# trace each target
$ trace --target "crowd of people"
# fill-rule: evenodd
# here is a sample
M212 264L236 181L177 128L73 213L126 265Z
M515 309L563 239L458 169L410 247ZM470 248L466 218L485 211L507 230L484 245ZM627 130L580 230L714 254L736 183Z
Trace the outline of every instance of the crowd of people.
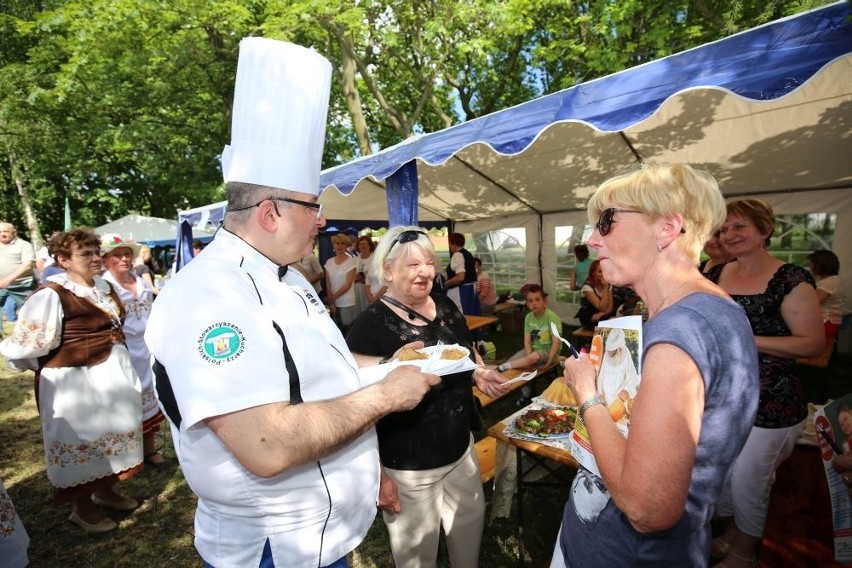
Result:
M396 566L434 566L442 531L452 566L478 567L485 503L471 427L475 412L471 385L494 398L506 392L504 369L553 364L559 356L562 321L547 305L547 294L537 283L525 288L524 348L497 369L485 368L463 317L496 304L493 283L458 232L450 234L445 295L435 294L437 254L427 231L415 226L391 227L380 240L334 235L334 254L322 267L312 251L325 219L317 199L331 72L330 62L311 50L266 38L241 41L231 143L222 154L228 206L223 225L210 245L158 291L150 251L120 237L78 228L52 234L46 249L58 271L36 290L36 254L8 223L0 223L0 297L24 323L0 344L0 352L16 369L36 371L36 397L54 502L73 504L69 519L87 533L109 532L117 526L102 508L131 511L140 503L117 486L147 465L163 464L152 434L167 420L182 473L196 496L195 544L205 566L343 567L381 510ZM725 202L714 178L687 165L648 164L602 183L587 204L592 236L574 251L578 261L570 284L583 295L581 325L591 328L616 313L628 290L647 305L641 370L635 366L620 329L607 335L602 366L621 380L604 383L587 353L565 359L562 380L572 389L596 456L598 472L581 466L570 488L551 566L645 565L704 566L714 557L725 567L754 565L775 470L789 455L806 422L806 401L792 361L819 353L837 332L843 299L837 257L825 250L810 255L811 271L776 259L767 251L776 223L770 206L756 199ZM402 352L438 344L469 346L467 369L440 376L401 360ZM0 483L0 504L7 513L0 546L26 547L26 534ZM630 411L630 435L626 438L612 417L611 401L619 399ZM274 163L260 163L253 154L266 146L284 151ZM712 539L710 522L714 515L728 523L724 533ZM281 111L301 118L296 132L282 126ZM702 248L711 259L699 266Z

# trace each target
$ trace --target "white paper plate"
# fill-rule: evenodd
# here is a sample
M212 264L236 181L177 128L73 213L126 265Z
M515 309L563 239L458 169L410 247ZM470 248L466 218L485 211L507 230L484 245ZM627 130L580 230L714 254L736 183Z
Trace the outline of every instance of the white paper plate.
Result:
M362 386L368 385L383 379L389 372L401 365L411 365L418 366L424 372L440 375L446 375L464 371L472 370L478 367L469 357L470 353L468 349L459 345L444 345L428 347L418 350L436 358L410 361L395 361L380 365L365 367L358 370ZM466 356L458 360L446 360L440 359L440 355L446 348L456 348L465 352Z
M422 371L439 375L450 374L458 369L466 367L465 361L470 362L469 356L471 352L466 348L457 344L450 345L438 345L422 348L417 351L430 355L428 359L401 362L407 364L413 364L420 367ZM445 349L451 349L464 351L465 356L459 359L440 359L441 355Z

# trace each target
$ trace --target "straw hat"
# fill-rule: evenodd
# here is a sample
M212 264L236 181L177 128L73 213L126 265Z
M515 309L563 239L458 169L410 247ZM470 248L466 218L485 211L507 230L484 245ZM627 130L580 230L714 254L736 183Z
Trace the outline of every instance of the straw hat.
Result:
M124 240L119 234L111 233L109 234L101 235L101 240L100 251L102 256L103 256L120 248L129 248L134 258L138 255L141 245L135 243L130 240Z

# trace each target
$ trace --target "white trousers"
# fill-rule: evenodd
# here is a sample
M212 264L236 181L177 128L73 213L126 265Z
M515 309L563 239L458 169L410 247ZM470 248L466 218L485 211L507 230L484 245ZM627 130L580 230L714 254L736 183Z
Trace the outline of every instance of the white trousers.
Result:
M477 568L484 521L485 504L478 460L472 438L467 451L456 463L435 469L418 471L398 470L385 468L385 472L398 484L401 509L400 514L384 513L383 517L389 533L393 557L397 568L424 568L436 566L440 532L442 524L445 533L450 562L452 568Z
M733 515L737 528L749 536L759 537L763 535L768 510L770 493L775 480L775 473L780 464L790 456L797 441L803 432L806 422L804 421L792 427L776 429L753 427L724 487L716 508L716 516L728 517Z

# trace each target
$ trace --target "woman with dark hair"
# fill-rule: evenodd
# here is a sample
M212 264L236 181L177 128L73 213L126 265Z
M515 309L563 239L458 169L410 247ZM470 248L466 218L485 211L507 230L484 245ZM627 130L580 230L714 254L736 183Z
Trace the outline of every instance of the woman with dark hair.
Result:
M358 308L358 314L384 293L384 287L379 284L378 280L372 271L372 254L375 249L375 244L370 236L364 235L357 238L356 245L360 255L356 259L355 291L357 296Z
M451 255L449 264L446 269L447 279L445 283L447 290L447 296L452 299L462 313L470 315L480 315L481 311L479 301L476 294L475 285L477 278L474 257L464 246L466 241L464 235L460 233L451 233L448 237L448 244Z
M137 501L117 491L114 486L120 480L129 478L142 468L142 399L139 379L134 371L122 328L125 312L120 299L110 284L101 278L101 239L90 229L77 228L50 237L49 250L65 273L50 277L47 285L34 293L22 307L20 320L13 335L0 343L0 352L18 370L36 370L36 393L47 461L47 476L54 489L54 503L74 502L70 520L89 533L101 533L116 529L116 522L103 514L96 505L120 511L129 511L139 506Z
M826 346L831 345L839 333L846 296L845 288L839 274L839 260L833 251L822 249L813 252L808 257L810 268L816 279L816 293L820 303L826 338Z
M592 261L589 257L589 248L584 244L580 244L574 247L575 262L575 266L571 273L571 279L570 284L571 290L579 290L581 286L585 283L589 275L590 267Z
M598 322L609 317L614 312L613 288L605 279L599 259L591 262L588 278L582 288L580 310L575 314L583 329L593 330Z
M760 400L756 419L745 446L737 459L717 507L716 514L729 520L727 531L713 542L713 556L724 556L723 567L751 565L764 530L770 493L776 469L791 453L805 426L808 413L804 389L794 373L794 358L817 356L823 350L825 338L813 276L801 267L778 260L767 251L775 226L774 212L768 204L758 199L748 199L727 203L727 218L720 228L720 242L735 260L715 267L706 275L741 305L750 321L758 353L760 382Z

